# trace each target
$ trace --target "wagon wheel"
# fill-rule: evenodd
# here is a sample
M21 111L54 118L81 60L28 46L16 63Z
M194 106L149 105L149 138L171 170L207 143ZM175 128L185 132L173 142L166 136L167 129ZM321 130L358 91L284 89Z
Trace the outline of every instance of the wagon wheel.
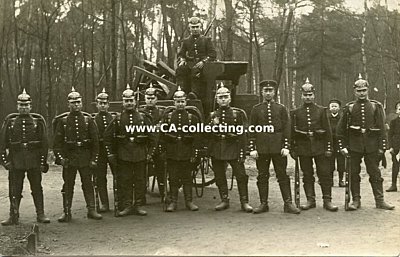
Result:
M195 189L197 197L202 197L204 193L204 187L208 186L214 183L215 182L215 178L213 178L209 180L207 180L207 176L212 168L210 160L210 158L206 157L202 157L200 161L194 168L192 173L193 185Z

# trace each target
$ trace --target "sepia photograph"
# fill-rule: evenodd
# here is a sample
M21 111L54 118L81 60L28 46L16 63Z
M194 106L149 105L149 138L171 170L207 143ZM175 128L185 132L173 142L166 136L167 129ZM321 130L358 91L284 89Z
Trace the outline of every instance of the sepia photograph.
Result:
M400 256L400 187L398 174L400 169L400 0L0 0L0 256Z

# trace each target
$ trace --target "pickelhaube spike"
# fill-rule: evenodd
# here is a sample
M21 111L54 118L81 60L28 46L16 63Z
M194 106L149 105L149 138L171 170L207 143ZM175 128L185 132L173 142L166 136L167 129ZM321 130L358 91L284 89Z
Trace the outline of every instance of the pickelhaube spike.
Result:
M220 86L216 93L216 97L227 95L231 95L229 94L231 93L229 89L224 86L223 81L222 83L221 81Z
M303 93L308 92L314 92L315 90L314 86L311 84L309 78L307 77L305 82L306 83L301 86L301 90Z
M153 87L153 83L152 82L148 85L150 86L145 90L145 95L156 95L156 93L157 89Z
M362 78L361 73L359 73L358 81L357 79L355 82L353 88L356 89L368 88L369 86L369 85L368 81Z
M361 74L360 72L358 78L361 79L363 79Z
M178 86L178 88L175 92L173 96L174 101L175 100L180 99L186 99L186 93L182 90L180 86Z
M134 98L134 91L130 88L129 84L127 84L126 89L123 91L122 96L123 99L130 99Z
M99 101L107 101L109 100L109 96L106 92L104 87L103 86L102 92L98 94L96 100Z
M68 102L73 102L80 101L82 97L81 97L80 93L76 91L74 87L72 85L71 91L68 95L67 100L68 98Z
M24 88L22 93L19 95L18 95L17 99L17 103L21 104L23 103L27 104L31 103L31 99L30 95L26 92L25 88Z

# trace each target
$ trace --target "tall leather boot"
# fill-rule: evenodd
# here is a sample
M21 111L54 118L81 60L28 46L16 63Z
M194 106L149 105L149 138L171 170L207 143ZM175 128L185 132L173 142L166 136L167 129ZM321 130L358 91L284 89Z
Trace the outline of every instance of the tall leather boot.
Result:
M162 204L164 201L165 196L166 198L165 193L165 187L164 183L162 183L157 180L160 197L161 201Z
M247 181L243 182L238 183L238 188L241 205L241 209L246 212L248 213L253 212L253 208L249 205L248 190L248 188Z
M229 203L228 188L226 187L219 187L219 191L221 199L221 202L217 205L215 206L215 210L217 211L221 211L229 208Z
M59 222L70 222L72 218L71 210L73 197L73 192L70 194L68 196L66 192L63 192L62 197L63 195L63 213L58 219Z
M198 211L199 207L192 202L193 198L192 197L192 186L190 185L183 185L183 189L185 201L185 205L188 210L193 211Z
M40 223L50 223L50 219L44 214L44 205L43 194L41 191L40 193L34 194L32 194L37 215L37 221Z
M269 211L268 200L269 185L269 181L267 181L267 182L263 184L259 182L257 182L257 185L259 193L260 200L260 204L258 207L254 208L253 213L256 214L267 212Z
M315 195L315 188L314 183L310 184L305 184L303 185L306 197L307 197L307 202L305 205L301 205L300 208L302 210L308 210L312 208L316 208Z
M284 203L284 212L287 213L296 214L300 214L300 209L295 206L292 201L291 191L290 186L290 179L288 183L279 183L280 189Z
M332 204L331 199L332 201L331 193L332 187L327 185L322 185L321 183L321 188L323 196L323 208L329 211L336 212L338 209L338 207Z
M178 187L170 185L170 192L171 200L168 206L167 207L166 211L169 212L173 212L177 210L178 192Z
M388 192L397 192L397 178L399 170L392 170L392 185L385 191Z
M99 194L101 205L99 209L99 213L109 212L108 211L110 210L109 205L109 199L108 195L107 188L99 188Z
M352 180L351 187L351 192L353 201L350 205L349 203L348 210L350 211L354 211L360 208L361 206L360 186L360 182L353 182Z
M14 211L13 206L11 202L12 200L10 197L10 209L9 218L1 222L2 227L3 226L18 225L19 223L19 209L21 198L15 198L15 200L14 200L16 205Z
M391 210L392 210L396 207L392 205L387 203L384 201L383 186L383 179L380 180L382 181L370 181L373 192L375 199L376 204L376 208L380 209Z
M82 186L82 191L83 189L84 196L87 206L88 211L87 216L89 219L93 219L98 220L102 219L102 216L98 213L97 212L95 206L95 200L94 191L92 187L88 187L88 188Z

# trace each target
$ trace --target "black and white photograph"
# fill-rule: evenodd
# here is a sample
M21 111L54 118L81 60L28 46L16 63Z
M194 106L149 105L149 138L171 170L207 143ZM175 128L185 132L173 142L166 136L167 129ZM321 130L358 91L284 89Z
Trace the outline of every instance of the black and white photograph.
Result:
M0 256L400 256L400 0L0 0Z

